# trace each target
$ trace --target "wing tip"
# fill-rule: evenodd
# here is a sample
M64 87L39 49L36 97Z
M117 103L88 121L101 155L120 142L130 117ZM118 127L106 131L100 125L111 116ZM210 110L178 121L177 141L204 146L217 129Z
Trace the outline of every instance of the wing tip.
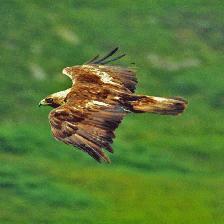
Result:
M125 56L127 54L123 54L114 58L107 60L105 59L107 59L114 55L119 49L118 45L117 47L113 48L113 50L112 50L104 56L101 58L99 58L99 55L96 56L87 62L83 64L101 64L103 65L113 61L115 61Z
M104 154L104 156L100 155L102 156L95 158L97 157L90 156L97 161L97 162L101 164L101 163L110 164L111 164L111 161L109 157Z

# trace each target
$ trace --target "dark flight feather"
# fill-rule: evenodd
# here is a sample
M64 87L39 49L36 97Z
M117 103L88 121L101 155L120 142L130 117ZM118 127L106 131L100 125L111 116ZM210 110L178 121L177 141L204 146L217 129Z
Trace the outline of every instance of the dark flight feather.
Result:
M99 58L99 55L97 55L88 61L83 64L90 64L94 61Z
M107 64L114 61L118 60L127 55L125 54L121 54L123 55L118 56L115 58L102 62L100 63L103 65Z
M111 51L102 58L98 60L93 62L95 64L101 64L101 62L102 62L106 59L113 55L113 53L114 55L116 51L117 53L118 47L117 47Z

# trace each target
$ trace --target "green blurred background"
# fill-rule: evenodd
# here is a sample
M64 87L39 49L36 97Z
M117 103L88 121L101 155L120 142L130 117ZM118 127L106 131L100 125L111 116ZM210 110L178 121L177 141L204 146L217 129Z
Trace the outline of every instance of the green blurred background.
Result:
M67 1L3 0L0 3L0 50L0 102L0 223L35 223L126 224L176 224L219 224L224 223L224 141L223 137L224 79L224 2L219 0L156 0L141 0L137 1L125 0L102 1L82 0ZM48 94L68 88L71 84L70 80L61 74L62 67L81 64L98 53L103 54L117 46L129 55L117 63L128 67L132 62L136 63L139 82L137 92L157 96L182 96L189 100L189 108L182 116L176 117L157 116L149 114L131 115L126 118L116 132L117 137L113 145L115 152L111 157L112 161L111 165L97 163L85 154L66 145L55 141L51 136L48 120L49 108L37 108L38 102Z

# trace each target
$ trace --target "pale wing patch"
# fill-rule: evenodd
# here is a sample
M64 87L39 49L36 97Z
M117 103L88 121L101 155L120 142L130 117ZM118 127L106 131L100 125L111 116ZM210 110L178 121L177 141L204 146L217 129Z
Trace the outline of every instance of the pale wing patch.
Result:
M89 65L83 65L84 69L85 68L91 69L92 72L94 72L94 74L100 77L100 79L103 83L110 84L118 86L120 84L118 84L114 82L113 83L113 78L107 73L102 71L99 69Z
M119 100L121 98L117 96L114 97L115 100Z
M99 75L100 77L102 82L112 84L117 84L112 81L112 77L110 77L108 73L104 72L101 72L99 69L97 72L98 77Z
M111 106L108 104L100 101L92 100L93 101L89 101L86 105L87 107L96 105L99 106Z
M111 106L109 104L102 102L93 100L93 102L92 100L93 104L101 106Z

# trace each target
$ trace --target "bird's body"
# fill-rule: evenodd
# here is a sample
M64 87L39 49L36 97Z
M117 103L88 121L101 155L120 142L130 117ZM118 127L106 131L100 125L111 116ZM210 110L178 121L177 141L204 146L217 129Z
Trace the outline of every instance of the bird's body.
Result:
M104 148L110 152L113 151L111 145L115 136L114 131L118 126L125 115L132 112L137 113L149 112L161 114L176 115L182 112L186 106L186 101L181 98L167 98L139 95L134 94L137 81L135 73L132 69L128 69L116 66L110 66L106 65L108 62L116 60L124 56L123 54L114 59L108 60L108 58L116 52L117 48L104 57L100 59L96 57L84 65L68 67L63 70L63 74L67 75L72 80L73 84L69 89L52 94L41 101L39 105L48 105L54 108L49 115L49 119L53 135L56 139L64 142L64 143L73 145L86 152L95 159L100 162L102 160L111 162L102 149Z

